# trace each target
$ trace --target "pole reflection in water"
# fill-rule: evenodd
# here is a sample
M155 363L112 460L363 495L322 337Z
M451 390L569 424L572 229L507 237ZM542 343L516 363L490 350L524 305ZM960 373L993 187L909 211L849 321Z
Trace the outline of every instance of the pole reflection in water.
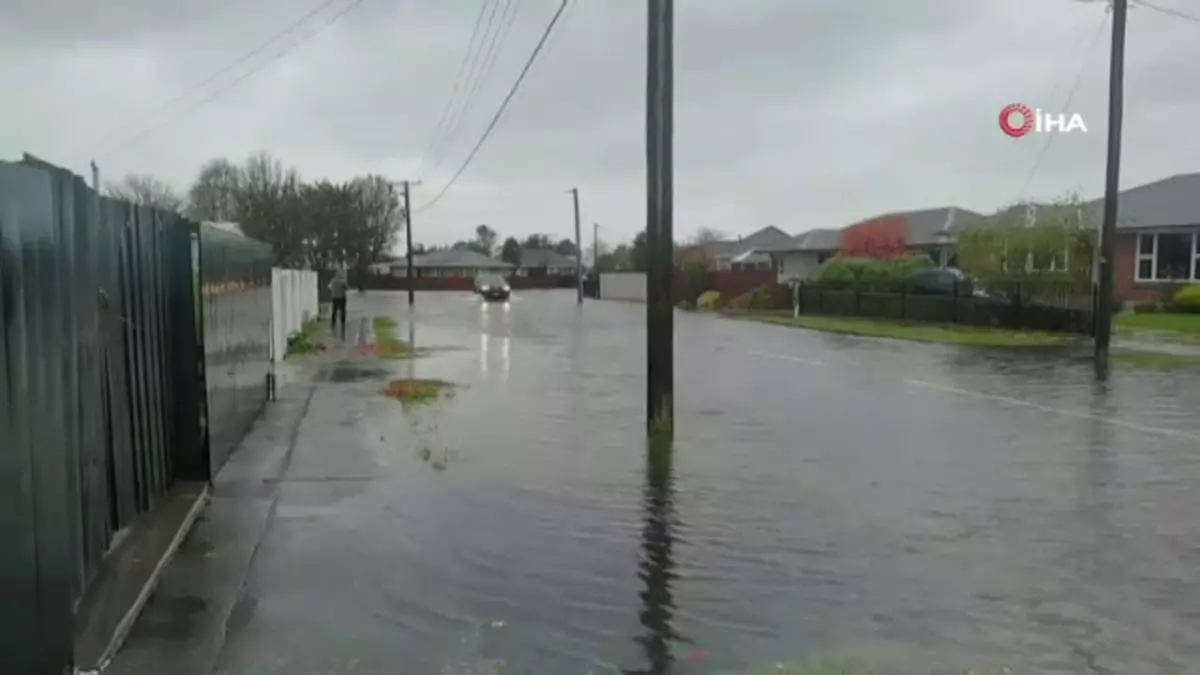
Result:
M415 330L416 318L411 316L408 326L408 343L411 349L416 350ZM407 359L407 364L408 378L411 382L415 377L415 365L416 357Z
M642 553L639 565L639 575L645 588L639 593L643 604L639 619L645 631L635 639L645 653L645 668L625 671L628 675L664 675L671 673L675 659L672 653L672 642L688 642L674 631L672 623L675 607L671 586L676 577L672 550L677 523L673 500L673 448L670 438L651 439L647 442L646 482L644 490L644 525L642 533Z

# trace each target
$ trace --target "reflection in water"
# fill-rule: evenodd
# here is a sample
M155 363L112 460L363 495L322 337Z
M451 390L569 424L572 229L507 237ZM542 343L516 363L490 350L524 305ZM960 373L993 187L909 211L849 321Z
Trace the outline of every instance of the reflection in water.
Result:
M687 642L674 629L671 624L675 608L671 586L675 576L672 549L677 524L674 509L672 446L669 439L649 439L647 445L646 482L643 496L645 513L642 540L642 558L639 564L639 575L644 587L640 594L642 605L640 621L645 631L634 640L642 647L647 663L643 669L624 671L630 675L662 675L672 672L674 657L671 651L671 642Z
M500 362L499 374L501 382L507 382L511 364L511 331L510 302L498 303L480 302L480 357L479 366L481 375L486 382L493 371L491 358L498 355ZM492 336L493 328L498 329L499 336ZM499 323L497 328L493 325Z

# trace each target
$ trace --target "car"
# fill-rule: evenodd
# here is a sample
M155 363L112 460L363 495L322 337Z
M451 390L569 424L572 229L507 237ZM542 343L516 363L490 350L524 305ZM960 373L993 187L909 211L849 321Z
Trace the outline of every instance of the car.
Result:
M511 292L510 286L502 276L494 274L485 274L477 277L475 281L475 290L480 296L489 301L494 300L504 301L509 299Z

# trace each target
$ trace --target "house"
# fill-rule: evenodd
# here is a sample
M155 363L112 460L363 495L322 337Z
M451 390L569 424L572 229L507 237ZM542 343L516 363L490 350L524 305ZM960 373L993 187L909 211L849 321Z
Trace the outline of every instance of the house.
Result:
M781 283L793 280L810 280L818 277L826 260L838 254L861 257L889 257L903 253L929 255L938 264L948 264L955 233L981 220L982 214L955 206L888 213L866 219L837 230L819 229L800 234L786 242L763 249L771 257Z
M485 273L507 274L514 270L514 266L504 261L484 255L470 249L449 249L435 251L413 257L413 268L415 277L473 277ZM402 278L407 277L407 267L404 258L386 263L390 276Z
M534 248L521 248L520 253L520 263L516 270L517 276L574 276L577 271L577 261L572 257L566 256L553 249Z
M767 226L745 237L740 237L736 240L728 240L709 242L681 248L676 255L676 264L684 264L698 260L708 260L711 269L718 271L737 270L770 270L772 263L770 255L765 252L775 246L784 244L792 239L791 235L774 226Z
M1120 192L1117 221L1117 237L1115 243L1115 295L1119 301L1136 301L1157 300L1183 284L1200 282L1200 173L1177 175Z

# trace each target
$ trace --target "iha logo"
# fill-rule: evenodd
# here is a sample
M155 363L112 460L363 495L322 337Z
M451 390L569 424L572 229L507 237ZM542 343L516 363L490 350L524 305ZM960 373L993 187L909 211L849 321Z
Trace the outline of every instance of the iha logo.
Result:
M1035 110L1023 104L1013 103L1003 108L999 116L999 125L1003 132L1011 137L1019 138L1033 131L1040 133L1056 132L1061 133L1069 133L1076 130L1086 133L1087 127L1081 115L1077 113L1068 115L1064 113L1047 113L1040 109Z

